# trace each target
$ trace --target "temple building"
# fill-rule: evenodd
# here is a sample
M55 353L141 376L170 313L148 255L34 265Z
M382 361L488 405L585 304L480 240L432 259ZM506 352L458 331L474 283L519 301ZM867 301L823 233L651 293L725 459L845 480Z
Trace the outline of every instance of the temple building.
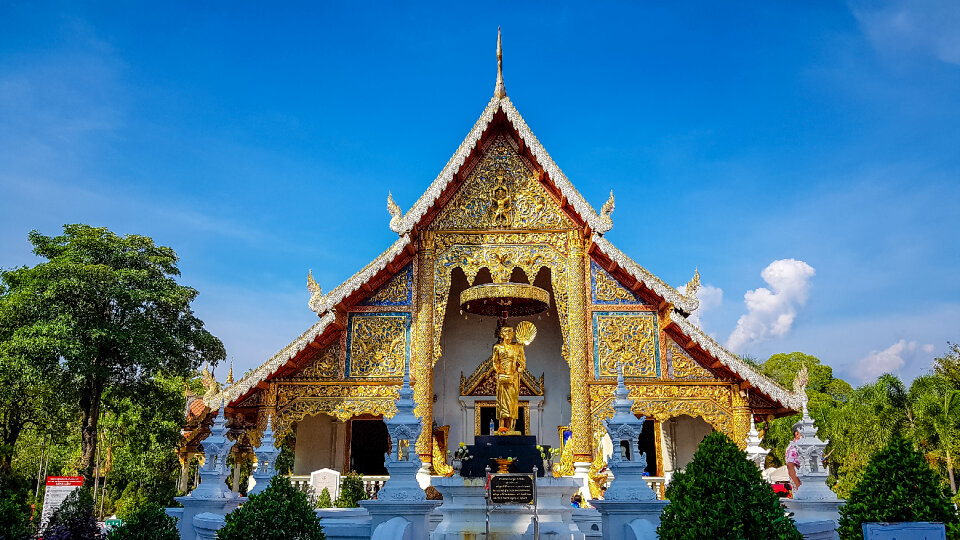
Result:
M294 434L296 476L323 468L384 475L383 456L390 444L383 419L391 416L406 363L410 365L417 406L424 428L415 448L428 475L449 475L447 449L497 428L494 366L490 357L502 319L475 314L470 306L477 284L513 291L501 301L509 325L529 320L536 328L536 338L526 349L516 430L562 450L553 474L580 476L597 489L610 448L602 420L611 416L618 363L622 365L635 413L646 418L639 450L647 453L649 475L663 478L688 464L702 437L717 429L745 448L752 417L760 421L798 411L802 396L777 385L710 338L688 318L698 306L699 273L679 292L615 247L605 236L612 228L613 194L598 211L584 199L530 130L504 89L499 46L495 93L457 150L416 203L404 213L388 195L389 226L398 238L367 266L327 293L307 274L308 304L319 319L277 354L240 379L206 396L207 418L194 406L181 457L198 451L211 417L222 399L233 434L256 446L269 418L279 442ZM523 305L534 299L544 305L538 314L524 315Z

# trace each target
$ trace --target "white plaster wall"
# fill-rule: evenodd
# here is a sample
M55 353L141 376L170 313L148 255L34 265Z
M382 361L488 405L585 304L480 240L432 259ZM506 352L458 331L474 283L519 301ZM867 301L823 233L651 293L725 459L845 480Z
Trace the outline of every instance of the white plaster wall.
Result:
M682 469L692 461L693 456L703 438L713 431L712 427L702 419L684 415L672 418L661 424L663 458L665 474L670 475L675 471Z
M473 445L473 412L464 410L459 401L461 371L465 377L470 375L480 363L489 358L495 343L496 318L471 315L466 319L459 312L459 295L468 285L462 271L455 269L441 337L442 355L434 368L434 391L436 395L434 418L438 425L450 425L450 448L462 441ZM539 317L509 318L511 326L526 318L538 328L537 338L524 350L528 369L538 380L542 373L545 378L545 393L541 411L531 402L531 430L540 444L559 445L557 426L570 424L570 386L569 369L561 354L562 338L553 299L549 271L543 269L533 283L551 292L551 306L549 316L545 313ZM491 282L488 271L482 270L474 284ZM512 281L525 281L518 269L512 277Z
M296 433L297 438L296 443L293 475L305 475L323 468L328 468L340 471L344 462L344 455L346 447L346 425L327 415L311 415L298 422Z

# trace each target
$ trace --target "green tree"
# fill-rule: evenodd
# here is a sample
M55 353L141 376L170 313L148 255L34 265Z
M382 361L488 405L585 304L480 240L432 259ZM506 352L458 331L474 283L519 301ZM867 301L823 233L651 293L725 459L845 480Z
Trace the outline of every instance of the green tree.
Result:
M663 510L658 535L665 540L710 538L727 539L784 539L799 540L801 536L790 517L786 516L777 496L762 478L759 470L727 436L720 432L713 432L702 441L692 461L685 470L675 474L665 494L671 503Z
M944 377L950 381L954 386L960 388L960 344L948 343L949 349L947 354L934 360L934 367L935 373Z
M8 295L14 295L27 318L17 324L36 328L35 333L44 337L42 351L54 351L72 377L80 413L81 451L80 468L88 483L92 481L97 444L98 426L104 394L108 392L137 401L141 399L141 390L158 374L187 376L205 360L215 364L226 356L222 343L207 331L190 307L198 291L176 283L178 258L172 248L155 245L152 239L137 235L118 236L106 229L80 225L65 225L62 236L47 237L34 230L29 236L35 254L48 260L35 266L16 269L3 273Z
M13 455L18 441L24 430L32 426L40 428L61 423L63 391L66 387L65 371L60 364L58 345L68 336L69 328L63 321L37 321L36 311L31 309L36 300L28 292L19 287L16 272L0 271L0 388L4 388L0 395L0 475L11 474Z
M89 489L84 487L75 490L68 495L59 508L53 515L43 535L44 540L100 540L102 536L94 514L93 499Z
M939 375L918 376L911 386L911 393L916 399L915 407L918 413L916 423L914 446L923 450L928 458L943 464L947 473L951 491L955 496L957 489L954 474L954 460L960 447L960 392L946 378Z
M334 503L337 508L349 508L358 507L358 501L367 499L368 497L364 488L362 476L354 471L350 471L341 477L341 483L340 494Z
M148 504L141 507L135 512L126 518L121 526L115 529L107 536L107 540L179 540L180 537L176 526L176 519L167 515L160 506L153 504Z
M939 484L937 476L920 453L912 449L909 442L898 436L893 438L888 445L871 459L863 478L840 511L841 516L838 531L842 540L862 539L862 524L866 522L890 522L933 521L947 524L949 538L958 538L958 518L956 510Z
M266 490L259 494L251 496L246 504L226 516L226 523L217 534L218 540L246 540L253 538L260 540L321 540L325 538L318 519L312 506L304 493L294 488L286 477L274 476Z

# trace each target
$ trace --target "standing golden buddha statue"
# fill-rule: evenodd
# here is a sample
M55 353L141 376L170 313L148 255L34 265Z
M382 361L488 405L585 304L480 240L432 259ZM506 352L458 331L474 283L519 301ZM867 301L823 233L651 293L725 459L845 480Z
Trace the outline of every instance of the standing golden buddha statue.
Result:
M517 325L516 331L511 326L502 326L498 332L500 341L494 345L491 359L496 375L496 416L499 420L500 427L498 432L502 434L517 435L521 433L515 429L516 422L519 417L519 400L520 376L525 368L525 359L524 346L529 345L536 335L536 327L528 321L523 321ZM514 342L515 336L519 343Z

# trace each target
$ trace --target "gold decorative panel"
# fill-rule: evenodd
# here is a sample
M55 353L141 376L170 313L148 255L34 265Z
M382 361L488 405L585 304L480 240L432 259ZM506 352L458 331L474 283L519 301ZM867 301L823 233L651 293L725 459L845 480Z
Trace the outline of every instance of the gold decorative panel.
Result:
M290 377L286 377L283 379L298 380L327 380L339 378L340 339L336 339L316 354L304 368Z
M399 385L393 384L355 384L343 383L335 384L283 383L277 388L276 409L273 424L277 439L282 440L293 424L309 415L324 414L335 417L342 422L360 414L389 417L396 413L395 401L398 395Z
M658 345L658 333L656 327L656 315L652 312L593 312L594 347L594 367L596 377L616 377L618 361L622 363L625 377L658 377L660 372Z
M591 261L591 270L592 300L594 304L639 304L643 303L641 299L630 290L626 288L617 281L594 261Z
M412 302L413 270L412 262L381 286L368 298L358 304L365 306L409 306Z
M537 180L505 136L499 136L488 149L482 159L431 226L434 229L565 229L573 227L572 221L559 209L558 204Z
M672 378L679 379L704 380L717 380L714 375L695 360L672 339L668 339L668 345L667 350L669 366L669 374Z
M346 372L349 378L379 378L402 377L406 360L409 354L409 339L410 315L406 313L352 313L349 318L348 349Z

